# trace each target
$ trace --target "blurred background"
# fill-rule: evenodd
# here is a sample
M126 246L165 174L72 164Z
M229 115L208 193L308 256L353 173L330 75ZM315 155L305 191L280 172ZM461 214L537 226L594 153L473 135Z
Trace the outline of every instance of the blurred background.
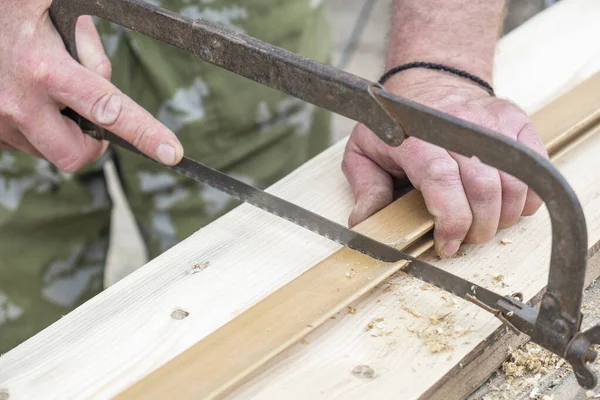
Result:
M386 56L387 36L390 25L390 15L389 11L393 0L325 0L333 27L335 49L333 63L337 67L367 79L376 80L382 75ZM560 0L509 0L508 12L505 21L504 34L508 33L541 11ZM334 125L335 142L350 133L354 122L340 116L335 116Z

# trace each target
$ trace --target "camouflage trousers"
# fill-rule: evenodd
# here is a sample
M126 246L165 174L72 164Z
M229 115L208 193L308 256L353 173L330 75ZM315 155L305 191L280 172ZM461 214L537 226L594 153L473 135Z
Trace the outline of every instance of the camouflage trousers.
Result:
M47 162L21 153L0 152L0 354L7 351L52 323L102 290L109 239L112 202L109 196L103 162L110 157L114 160L128 201L146 244L149 257L153 258L237 205L226 195L198 184L146 159L114 148L102 160L74 174L62 174ZM174 131L182 142L187 155L258 187L266 187L330 145L329 116L324 111L205 63L177 49L97 20L106 51L113 63L113 82L120 88ZM242 2L235 0L151 0L151 2L192 18L203 17L300 54L326 62L329 57L329 33L325 12L319 0L250 0Z

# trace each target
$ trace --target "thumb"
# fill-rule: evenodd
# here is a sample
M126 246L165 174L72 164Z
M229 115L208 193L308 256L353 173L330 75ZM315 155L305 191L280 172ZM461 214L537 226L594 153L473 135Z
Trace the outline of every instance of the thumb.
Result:
M355 200L355 205L350 215L348 223L349 227L353 227L391 203L393 199L393 181L391 176L363 153L351 140L347 145L342 166L343 171L352 188Z

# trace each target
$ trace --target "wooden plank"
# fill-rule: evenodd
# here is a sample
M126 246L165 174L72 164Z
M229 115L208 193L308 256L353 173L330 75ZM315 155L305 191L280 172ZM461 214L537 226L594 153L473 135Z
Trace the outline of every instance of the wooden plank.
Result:
M308 345L298 344L268 363L244 385L232 394L231 398L278 398L293 392L289 398L334 397L351 398L401 398L405 399L462 398L492 372L499 364L491 365L487 372L480 364L477 372L485 372L482 376L465 375L461 377L455 374L474 360L482 360L487 354L482 352L492 343L505 339L498 332L501 325L493 316L464 301L456 299L441 291L430 288L409 276L399 273L390 280L391 288L387 293L383 287L353 306L359 311L353 315L340 315L306 338ZM525 220L517 227L501 233L491 242L484 245L463 247L467 256L440 261L430 255L428 261L504 295L519 291L529 300L537 296L546 284L550 249L549 221L545 212ZM585 206L591 245L600 241L600 180L598 154L600 147L600 135L596 134L556 162L576 191ZM368 365L374 379L365 379L351 374L360 365ZM367 332L365 327L375 319L382 319L384 327ZM512 238L513 244L503 245L500 240L505 236ZM450 315L448 323L439 323L444 315ZM502 274L502 280L496 280L497 274Z
M146 398L149 393L160 396L175 392L178 398L212 398L217 397L269 360L304 337L349 304L374 288L405 265L405 261L398 263L381 263L351 249L343 248L277 291L150 375L118 397L124 399ZM386 241L404 250L433 226L420 194L413 192L358 226L355 229L371 237L386 237ZM428 240L425 245L408 252L415 256L420 255L434 244ZM201 381L192 380L193 376L203 376ZM181 383L195 381L190 386ZM402 225L398 225L397 221L403 221Z
M151 393L158 395L174 393L183 398L213 398L221 396L269 360L298 341L349 304L370 291L406 265L406 262L384 264L350 249L341 249L282 288L156 371L123 393L119 398L130 399L144 397ZM433 228L433 222L419 193L414 190L357 227L357 231L398 248L404 249ZM554 152L567 144L569 135L576 138L583 135L572 126L589 128L590 124L579 124L580 120L591 121L596 119L600 105L595 97L583 96L600 90L600 73L534 116L534 122L545 116L550 115L562 124L543 125L548 129L540 132L544 141ZM188 384L193 376L203 376L203 381ZM559 131L557 127L566 130L569 134Z
M535 125L542 136L548 152L556 155L561 153L569 148L569 144L578 143L574 138L593 131L593 126L597 125L600 120L600 96L598 95L600 87L600 73L595 73L583 83L559 98L548 106L540 110L532 117Z
M595 74L598 70L600 55L597 51L597 38L600 33L600 26L597 22L597 17L600 13L600 2L593 0L563 0L533 17L500 40L497 48L495 61L494 82L497 95L511 99L529 112L538 110L567 92L578 83Z
M127 277L14 350L0 357L0 388L15 398L103 398L112 397L194 344L337 250L339 246L251 207L241 206ZM521 29L501 41L497 72L500 77L510 70L509 78L496 81L497 91L532 112L546 104L546 91L566 91L599 69L600 53L593 41L600 31L600 25L589 16L597 15L598 4L595 0L563 0L557 9L546 12L531 29ZM338 222L345 223L353 204L351 193L339 167L344 144L341 142L302 167L268 190ZM540 58L540 52L550 50L558 58L571 54L571 62L553 63L547 52ZM526 42L535 43L535 49L527 48L514 52L510 48ZM561 26L561 41L548 40L557 26ZM193 267L210 260L210 265L202 271ZM174 319L186 314L173 312L180 309L190 314L183 319ZM540 79L547 85L541 90L536 86ZM573 43L590 43L585 49ZM540 68L547 63L551 68Z

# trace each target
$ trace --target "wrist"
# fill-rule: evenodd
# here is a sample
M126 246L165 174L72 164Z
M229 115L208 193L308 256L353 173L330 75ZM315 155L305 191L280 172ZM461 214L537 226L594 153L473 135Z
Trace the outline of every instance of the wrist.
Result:
M456 95L467 96L471 98L478 97L490 97L490 93L482 86L468 79L444 71L416 68L402 71L397 73L392 76L385 82L384 87L389 91L398 95L412 98L425 96L429 93L451 94Z
M395 0L386 66L386 71L403 64L420 61L446 65L469 73L491 83L493 75L495 48L503 22L505 0Z
M401 65L418 62L424 62L430 64L437 64L465 72L474 76L492 85L493 75L493 59L486 59L476 56L466 59L462 55L461 57L445 56L440 53L433 55L416 54L413 56L407 56L389 55L385 67L386 72ZM419 67L400 72L399 74L404 74L410 71L410 76L428 76L432 77L443 76L450 77L454 74L444 71L436 71L429 69Z

